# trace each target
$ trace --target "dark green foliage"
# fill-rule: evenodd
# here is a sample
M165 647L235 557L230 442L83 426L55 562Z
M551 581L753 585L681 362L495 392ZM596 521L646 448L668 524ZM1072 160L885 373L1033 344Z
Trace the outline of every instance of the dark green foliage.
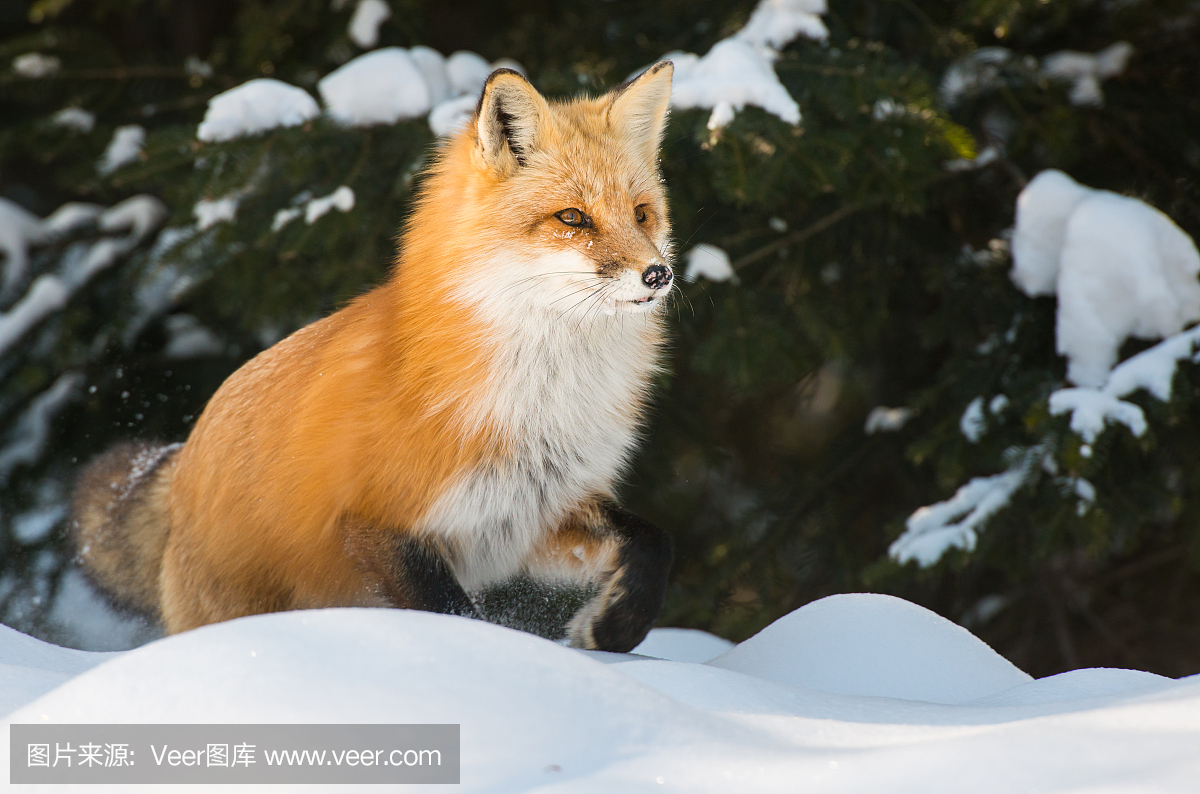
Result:
M1199 367L1181 365L1170 404L1138 393L1151 429L1139 439L1120 426L1105 431L1086 458L1064 417L1050 416L1046 397L1063 384L1064 363L1054 352L1054 299L1028 299L1011 284L1005 231L1021 186L1042 168L1062 168L1082 183L1141 197L1200 235L1200 15L1184 0L1128 3L1009 0L882 2L836 0L825 19L832 33L827 45L800 39L784 51L775 70L805 115L799 128L750 107L717 135L706 129L707 111L676 112L662 154L681 254L697 243L717 244L731 254L738 282L684 284L674 307L671 368L624 495L628 506L672 531L679 552L663 623L703 627L737 640L822 594L859 590L894 592L963 622L1034 675L1084 665L1139 667L1178 676L1200 670L1200 514ZM46 483L68 484L78 463L122 437L181 439L213 390L243 359L382 279L433 139L425 120L347 130L325 120L217 145L197 143L194 132L211 95L266 74L315 91L316 80L359 52L344 33L353 3L335 12L327 0L252 2L43 0L0 20L0 68L30 50L60 57L61 72L38 81L0 73L0 194L43 216L69 199L111 204L134 193L152 193L170 206L169 230L98 276L0 363L0 422L7 426L64 371L83 371L91 390L58 415L52 443L36 464L16 469L0 499L0 616L23 628L58 637L46 611L64 561L62 533L21 545L10 532L13 516L45 501ZM395 0L379 44L476 50L489 59L510 56L551 96L604 90L671 49L702 53L746 22L753 2L435 3ZM886 552L914 509L946 498L972 477L994 474L1038 444L1052 462L989 521L974 552L953 551L928 571L892 562ZM1037 60L1062 48L1094 52L1122 38L1136 47L1125 75L1104 82L1104 108L1072 107L1065 85L1045 81ZM947 107L938 87L949 66L980 47L1012 49L989 85ZM188 313L219 334L223 353L181 360L165 357L165 314ZM356 191L355 209L270 230L276 211L344 185ZM149 132L141 161L102 178L94 167L117 126L135 123ZM969 402L1001 394L1009 401L977 444L963 438L958 421ZM191 232L195 202L241 193L236 221ZM864 419L878 405L910 407L915 417L898 433L864 434ZM192 282L160 313L147 313L137 297L156 277ZM32 273L54 271L70 246L100 236L87 229L35 250ZM50 125L47 118L67 105L96 113L96 129L83 135ZM1002 157L980 169L945 169L992 146ZM1079 476L1096 485L1096 503L1081 512L1072 485ZM184 67L188 55L210 64L211 75Z

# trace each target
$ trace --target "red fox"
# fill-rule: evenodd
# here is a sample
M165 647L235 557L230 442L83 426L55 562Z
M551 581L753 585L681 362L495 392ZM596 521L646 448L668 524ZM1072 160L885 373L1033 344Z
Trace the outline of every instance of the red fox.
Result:
M80 559L93 580L120 604L159 618L168 634L255 613L334 606L391 606L481 617L479 593L513 579L582 590L586 599L557 631L577 647L627 652L643 639L661 608L673 549L668 533L618 507L610 495L636 443L665 341L661 309L672 286L670 227L657 156L669 108L672 67L666 60L598 99L548 102L516 71L498 69L486 82L474 119L439 150L401 238L395 266L387 282L253 358L219 387L182 446L123 445L104 454L83 472L72 506L72 528Z

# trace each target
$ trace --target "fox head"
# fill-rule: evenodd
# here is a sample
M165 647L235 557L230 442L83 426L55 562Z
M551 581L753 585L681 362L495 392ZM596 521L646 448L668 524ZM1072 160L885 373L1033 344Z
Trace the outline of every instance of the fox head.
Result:
M431 223L442 232L437 259L455 263L442 275L455 283L458 296L493 307L534 308L582 317L649 312L662 305L675 279L670 265L670 225L657 156L669 109L673 65L665 60L599 98L547 102L520 73L503 68L491 74L485 86L474 118L441 151L412 222L409 236Z

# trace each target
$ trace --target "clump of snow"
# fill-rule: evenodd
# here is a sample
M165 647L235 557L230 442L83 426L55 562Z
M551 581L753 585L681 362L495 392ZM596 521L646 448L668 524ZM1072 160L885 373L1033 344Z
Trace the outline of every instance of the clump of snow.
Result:
M101 205L84 202L67 202L41 221L40 234L48 239L67 235L96 221L106 209Z
M0 483L6 483L17 466L33 464L40 460L50 436L50 424L66 404L78 397L85 377L79 372L67 372L60 376L51 387L37 396L19 417L14 425L11 436L0 450Z
M279 127L292 127L300 125L319 115L319 108L315 100L301 88L271 78L256 78L210 98L205 116L197 130L197 138L202 141L221 142L247 135L251 135Z
M983 399L981 396L973 399L964 411L960 419L960 430L970 443L977 443L987 429L987 423L983 408Z
M204 79L213 78L214 72L212 65L194 55L190 55L185 59L184 68L186 74Z
M889 546L889 556L902 564L915 560L922 567L932 566L952 547L972 552L977 542L978 533L990 517L1009 504L1013 494L1029 480L1044 455L1042 447L1036 446L1023 451L1016 463L1006 471L992 476L972 478L948 500L919 508L906 520L906 531Z
M102 175L107 175L130 163L134 162L140 157L145 140L145 129L139 125L125 125L116 129L108 147L97 165L98 172Z
M57 126L65 127L74 131L86 134L91 132L94 127L95 121L95 114L78 107L67 107L56 112L51 118L51 123Z
M168 216L169 210L163 202L152 196L144 194L138 194L122 201L101 213L98 218L98 225L101 230L108 232L129 231L129 236L133 242L140 242Z
M0 315L0 356L7 354L16 342L49 315L59 310L65 306L70 294L69 290L57 276L45 274L35 279L26 294L12 307L6 312Z
M839 694L896 698L946 704L961 703L999 693L1033 680L965 629L924 608L898 598L882 595L847 594L827 597L790 613L708 664L784 684Z
M235 220L238 206L241 199L241 193L235 193L216 199L202 199L194 205L193 212L199 230L203 231L222 222L231 222Z
M413 46L409 51L409 55L421 74L425 82L429 92L431 106L435 107L440 103L453 96L448 76L445 57L435 49L424 45Z
M1008 690L973 701L972 705L1001 706L1021 706L1056 702L1066 699L1076 700L1135 691L1146 692L1164 690L1177 682L1169 678L1137 670L1106 668L1091 668L1070 671L1027 682Z
M466 94L461 96L445 100L434 107L429 116L430 129L439 137L444 137L453 134L470 121L474 114L478 101L477 96Z
M734 643L705 631L680 628L657 628L651 630L646 639L634 649L631 653L677 662L702 663L710 661L734 647Z
M906 407L894 407L877 406L870 411L864 425L864 433L871 434L882 432L895 432L901 430L914 414L913 409Z
M818 15L828 12L825 0L762 0L755 9L746 25L734 37L759 47L778 51L801 35L813 40L822 41L828 38L828 31Z
M1058 293L1057 350L1068 358L1068 377L1079 386L1099 387L1117 359L1119 348L1127 337L1155 338L1177 333L1187 324L1200 319L1200 256L1193 241L1164 214L1140 201L1105 191L1083 187L1059 171L1044 171L1028 184L1018 198L1016 228L1013 241L1014 281L1030 296Z
M482 89L493 68L485 59L473 52L463 50L454 53L445 60L445 67L448 81L452 92L457 95L466 94L478 94Z
M1062 51L1049 55L1043 60L1042 72L1047 78L1072 83L1068 101L1077 106L1102 106L1104 101L1101 85L1102 80L1121 75L1135 49L1128 42L1120 41L1094 54L1071 51Z
M35 52L19 55L12 61L12 71L22 77L37 79L52 76L60 70L62 65L61 59L56 56L49 56Z
M1005 85L1001 70L1015 58L1011 50L1001 47L983 47L958 59L944 73L939 89L939 93L942 104L949 108L953 108L965 99Z
M283 208L277 211L273 219L272 226L272 231L277 232L293 220L300 216L303 212L300 208Z
M1006 410L1010 403L1009 398L1003 394L996 394L989 403L988 407L990 414L998 416Z
M672 106L680 108L713 108L709 129L719 129L732 121L735 113L748 105L758 106L791 124L800 124L801 116L799 106L778 80L769 57L750 43L736 38L719 41L703 58L675 52L664 57L675 64L672 93Z
M746 105L758 106L794 125L801 122L800 108L774 74L773 63L781 49L801 35L821 42L827 38L828 32L818 15L826 12L825 0L760 0L746 26L731 36L718 42L703 57L690 53L676 51L663 56L662 60L671 60L674 65L672 105L679 108L712 108L707 127L715 132L728 125Z
M163 355L171 360L221 355L225 350L226 346L214 332L201 324L197 318L188 314L176 314L167 318L164 324L168 334L168 341L163 350Z
M353 209L355 205L355 194L350 187L343 185L338 188L329 195L311 200L305 206L305 223L311 225L330 211L335 208L344 213Z
M380 26L393 15L389 5L383 0L359 0L349 24L348 33L351 40L362 49L369 49L375 46L378 41Z
M429 90L419 68L406 50L398 47L388 47L359 56L323 78L318 82L318 89L330 116L346 126L365 126L375 124L389 124L404 119L418 117L427 113L431 106Z
M0 251L5 254L4 274L0 294L6 294L19 282L24 278L28 265L28 252L30 244L40 240L42 232L41 220L35 215L9 199L0 198Z
M728 254L721 248L708 244L700 244L691 249L686 255L687 263L684 276L687 280L694 281L702 277L717 282L733 280L736 284L736 274L732 267Z
M27 545L38 543L46 539L54 528L66 515L66 505L58 504L27 511L13 517L12 524L12 534L19 543Z
M944 166L948 171L957 172L975 170L991 164L1000 158L1000 150L996 146L988 145L972 159L961 158L947 162Z
M1145 433L1148 425L1140 406L1120 399L1142 389L1164 402L1169 401L1177 362L1186 359L1200 362L1200 325L1173 336L1121 363L1109 373L1101 388L1082 387L1061 389L1049 395L1049 408L1053 415L1071 413L1070 426L1088 445L1092 444L1110 421L1125 424L1134 435L1139 437Z

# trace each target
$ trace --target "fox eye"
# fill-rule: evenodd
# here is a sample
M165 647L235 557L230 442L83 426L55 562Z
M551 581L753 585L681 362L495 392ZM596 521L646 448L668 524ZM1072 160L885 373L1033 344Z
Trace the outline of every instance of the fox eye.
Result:
M634 213L636 221L640 224L646 222L647 215L645 210L644 205L640 205L635 208Z
M569 208L558 212L555 216L563 223L569 226L576 227L589 225L587 217L583 212L575 208Z

